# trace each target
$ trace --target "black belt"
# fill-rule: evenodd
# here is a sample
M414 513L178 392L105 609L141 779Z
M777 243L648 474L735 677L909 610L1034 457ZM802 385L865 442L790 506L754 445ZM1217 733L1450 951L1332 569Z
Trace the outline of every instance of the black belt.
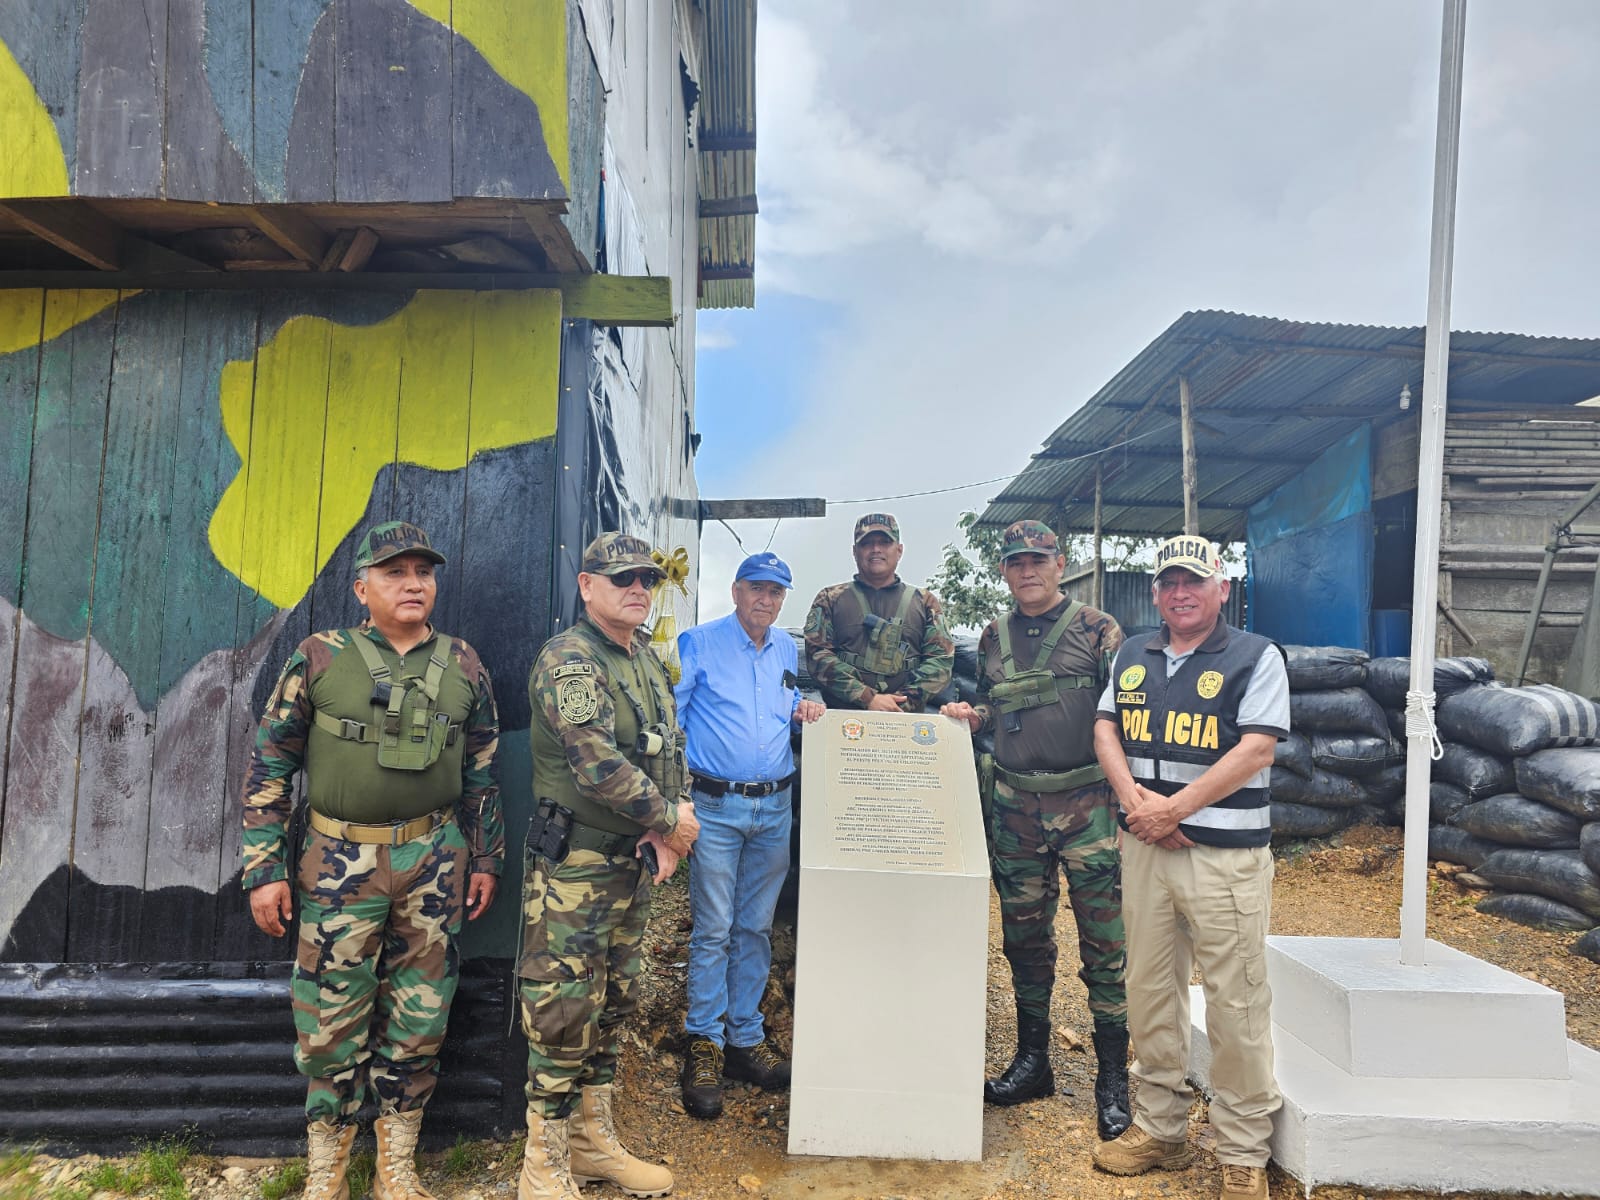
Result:
M569 849L593 851L609 856L631 856L637 846L641 835L601 830L593 827L573 822L567 834L567 845Z
M771 795L789 786L794 778L794 772L777 781L749 782L728 781L691 771L692 787L711 797L721 797L730 792L749 798L758 798Z

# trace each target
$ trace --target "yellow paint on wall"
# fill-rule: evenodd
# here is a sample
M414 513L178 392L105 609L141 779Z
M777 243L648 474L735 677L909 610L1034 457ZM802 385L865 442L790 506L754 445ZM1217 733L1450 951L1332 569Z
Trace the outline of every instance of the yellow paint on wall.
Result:
M530 97L537 105L547 147L564 185L570 193L566 0L409 0L413 7L457 33L479 50L494 70L511 85Z
M221 372L220 403L224 429L242 464L217 506L208 530L213 552L224 567L280 609L295 605L366 510L378 471L389 462L403 462L438 470L461 469L479 452L549 437L555 432L562 300L558 291L504 292L423 291L394 316L372 326L345 326L314 315L291 318L251 361L229 362Z
M0 198L35 197L60 197L70 194L66 160L58 133L32 83L4 42L0 42Z
M51 340L118 302L119 296L124 299L136 295L137 291L95 290L50 291L51 304L44 304L46 293L41 289L0 290L0 354L7 354Z

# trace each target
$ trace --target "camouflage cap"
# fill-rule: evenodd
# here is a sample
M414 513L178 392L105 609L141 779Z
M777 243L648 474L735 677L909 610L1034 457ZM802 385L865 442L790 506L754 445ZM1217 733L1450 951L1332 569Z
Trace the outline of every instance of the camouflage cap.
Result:
M894 542L900 542L900 533L897 521L893 515L884 513L872 513L861 517L856 523L854 529L853 544L858 544L868 535L876 532L885 534Z
M367 531L358 547L354 563L356 570L368 568L404 554L418 554L441 566L447 561L445 556L433 548L426 533L419 526L403 521L389 521L374 526Z
M1186 569L1201 578L1209 578L1222 570L1219 548L1209 540L1193 535L1178 535L1165 540L1156 549L1154 575L1158 579L1165 570L1176 567Z
M1002 538L1001 561L1025 553L1039 553L1055 557L1062 553L1055 533L1042 522L1034 520L1020 520L1007 527Z
M653 560L651 546L643 539L618 532L607 532L599 535L585 548L580 569L584 573L610 575L638 569L647 570L661 575L661 567Z

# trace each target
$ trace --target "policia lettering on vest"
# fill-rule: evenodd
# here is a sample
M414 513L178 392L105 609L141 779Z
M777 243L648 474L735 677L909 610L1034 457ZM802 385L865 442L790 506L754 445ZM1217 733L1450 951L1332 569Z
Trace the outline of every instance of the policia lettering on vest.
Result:
M979 757L992 876L1001 907L1004 951L1011 968L1018 1020L1018 1051L1004 1074L985 1083L985 1101L1006 1106L1055 1091L1050 1062L1050 1010L1057 952L1053 934L1060 875L1064 874L1078 932L1078 953L1095 1025L1097 1122L1102 1138L1115 1138L1128 1124L1126 1003L1119 860L1112 796L1093 752L1096 697L1110 678L1111 662L1121 643L1121 630L1110 616L1059 593L1065 562L1053 531L1038 521L1022 521L1009 526L1002 538L1002 572L1017 607L988 626L979 641L979 703L945 705L942 714L967 721L974 732L994 730L994 755Z
M438 1076L437 1058L456 986L462 918L475 919L492 903L503 859L503 825L492 771L499 727L489 676L471 646L430 626L442 557L416 525L390 521L368 531L357 550L354 592L370 619L358 628L322 631L302 641L285 667L258 728L244 795L243 880L257 925L280 937L295 898L300 918L292 987L297 1066L308 1078L306 1107L311 1168L305 1191L310 1200L333 1200L342 1193L357 1113L369 1088L378 1100L379 1168L373 1194L381 1200L425 1198L412 1158L423 1113ZM291 891L287 828L292 777L303 768L308 830Z
M1213 1053L1211 1119L1226 1200L1266 1200L1271 1117L1281 1103L1274 1077L1265 953L1273 877L1269 775L1275 744L1289 733L1289 697L1284 657L1268 639L1232 628L1220 616L1229 589L1215 545L1187 534L1159 546L1152 593L1163 627L1124 643L1098 707L1095 750L1119 802L1123 828L1123 913L1127 937L1129 1027L1138 1049L1135 1124L1121 1138L1099 1145L1092 1155L1097 1168L1120 1176L1186 1166L1193 1156L1187 1145L1189 1028L1186 990L1192 967L1201 969Z

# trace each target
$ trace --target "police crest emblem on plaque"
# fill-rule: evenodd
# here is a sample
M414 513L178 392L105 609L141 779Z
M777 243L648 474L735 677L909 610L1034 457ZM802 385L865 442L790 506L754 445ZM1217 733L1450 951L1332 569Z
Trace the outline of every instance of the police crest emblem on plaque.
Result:
M915 743L923 745L933 745L937 743L937 734L932 721L918 721L913 725L912 739Z
M858 719L851 718L844 721L841 725L841 733L846 740L856 741L862 739L865 728L863 722Z

